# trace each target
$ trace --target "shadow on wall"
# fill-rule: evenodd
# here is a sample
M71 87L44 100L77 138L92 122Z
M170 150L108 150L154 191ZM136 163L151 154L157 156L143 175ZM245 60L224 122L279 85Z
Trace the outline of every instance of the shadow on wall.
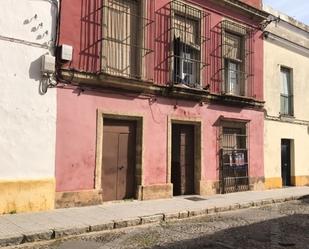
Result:
M155 72L155 81L160 84L164 85L170 81L169 76L170 61L169 55L171 47L171 7L171 3L168 3L156 11L155 16L156 29L155 32Z
M59 1L55 0L44 0L51 3L51 10L50 8L52 19L51 26L51 30L52 44L55 44L57 37L57 28L58 22L57 24L58 18L58 13L59 5ZM54 55L54 49L51 45L50 48L50 53Z
M118 92L120 93L115 93L115 91L106 89L91 88L91 86L86 86L88 87L78 87L72 90L72 93L78 95L76 96L87 95L97 97L103 97L113 99L119 99L119 95L121 95L123 100L124 99L129 100L133 100L139 97L139 94L137 93L124 93Z
M58 4L57 0L42 0L49 3L50 3L50 7L51 25L43 34L39 34L36 39L43 39L45 35L49 35L50 33L51 40L47 41L42 45L48 45L48 49L51 54L54 55L54 46L56 39L56 31L58 15ZM31 62L29 68L29 78L34 80L35 81L40 81L40 83L38 91L40 95L41 95L45 94L47 90L48 85L47 87L48 82L43 79L41 72L41 65L42 61L41 56L40 57ZM27 25L33 23L31 22L39 17L36 13L34 16L28 19L24 20L24 25ZM44 23L40 23L38 27L32 28L32 32L35 32L39 30L39 27L43 27Z
M236 113L240 113L242 110L243 109L237 106L234 107L230 106L224 106L212 104L207 106L207 109L215 111L223 112Z
M39 82L38 93L41 95L45 95L49 86L49 78L45 77L42 76L41 70L41 66L42 60L40 56L39 58L38 58L30 63L29 72L29 78L32 79L37 82L38 80Z
M29 71L29 75L30 79L32 79L36 81L42 80L41 79L41 57L38 58L30 63Z
M79 64L79 68L88 72L99 72L101 66L100 57L102 42L102 29L101 25L102 11L102 5L103 1L99 0L81 0L81 22L80 45Z

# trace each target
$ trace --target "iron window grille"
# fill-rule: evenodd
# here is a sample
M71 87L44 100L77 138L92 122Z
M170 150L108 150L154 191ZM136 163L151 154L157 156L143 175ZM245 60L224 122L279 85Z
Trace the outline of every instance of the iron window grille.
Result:
M209 39L209 14L198 8L179 1L171 1L171 22L170 37L172 46L170 58L170 62L172 70L170 81L172 85L175 84L184 85L188 87L198 88L202 88L202 79L203 71L208 64L206 56L207 48L207 42Z
M245 127L241 128L222 127L222 131L220 137L220 193L226 193L244 191L249 190L249 176L248 171L249 167L248 160L248 151L246 129Z
M213 40L219 44L219 46L213 45L214 49L211 53L212 59L212 74L211 78L212 86L211 85L212 90L224 94L226 94L247 97L254 97L253 87L254 83L254 76L253 72L254 70L253 65L254 47L254 30L248 27L228 20L224 20L217 25L213 30Z
M101 64L101 68L102 72L110 75L145 80L152 80L149 73L148 74L147 62L149 62L149 55L153 53L149 34L152 32L154 22L153 19L154 7L153 0L103 0L102 13L102 41Z

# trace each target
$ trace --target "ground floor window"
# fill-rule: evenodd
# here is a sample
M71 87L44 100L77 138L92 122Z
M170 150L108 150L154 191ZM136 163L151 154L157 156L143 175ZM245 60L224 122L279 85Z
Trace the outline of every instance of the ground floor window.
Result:
M220 138L220 192L225 193L243 191L249 190L248 159L247 133L246 124L241 123L227 122L221 127Z

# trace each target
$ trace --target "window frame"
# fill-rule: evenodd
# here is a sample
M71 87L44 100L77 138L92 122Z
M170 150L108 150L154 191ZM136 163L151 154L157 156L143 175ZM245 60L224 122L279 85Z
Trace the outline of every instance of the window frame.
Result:
M238 120L221 120L219 128L219 156L219 170L220 192L223 193L229 193L231 189L235 189L232 192L238 192L239 191L238 187L242 188L249 189L250 167L250 155L249 136L248 123ZM237 133L231 133L231 136L234 137L235 142L238 143L238 139L240 136L241 141L244 137L244 141L239 142L240 146L236 148L229 148L225 144L224 130L237 130L241 132ZM232 140L229 137L228 140Z
M202 72L203 67L202 54L206 52L203 47L203 37L205 37L203 25L207 24L205 22L205 17L210 14L205 13L203 9L198 6L188 3L183 2L179 0L171 2L171 24L170 44L171 42L170 51L170 59L171 57L170 66L170 77L171 85L178 84L184 84L190 87L202 89L203 85L202 86L203 78ZM178 75L183 73L183 67L185 59L175 53L175 43L176 41L174 24L176 15L180 16L186 19L187 18L197 23L198 27L197 26L196 43L194 44L186 44L180 41L179 44L184 44L192 51L196 51L189 54L194 58L186 61L192 61L193 65L193 71L195 71L195 82L190 82L188 83L178 79ZM188 18L185 12L177 8L174 4L179 4L183 5L182 8L186 8L189 7L193 12L197 12L196 16L188 14ZM178 70L176 70L176 65L178 64ZM179 61L179 62L176 61L177 56ZM177 76L177 71L179 72Z
M120 65L114 69L109 69L108 63L106 58L107 54L104 53L106 49L105 40L114 39L107 34L108 30L106 20L106 13L108 13L106 9L109 3L112 3L113 1L117 2L117 0L103 0L102 15L102 46L101 44L102 49L100 54L101 58L101 72L113 77L118 77L130 79L135 80L147 80L145 60L145 55L154 51L146 46L146 37L148 33L144 31L146 26L154 22L148 18L148 12L147 10L148 6L152 0L129 0L137 3L137 13L133 14L129 14L123 11L123 14L135 17L137 19L138 23L137 27L132 31L130 31L130 35L133 31L133 34L138 33L137 41L136 44L132 44L128 45L130 48L135 50L135 58L134 73L117 73L117 71L121 66L122 62L118 62ZM123 45L121 49L125 50L124 46L127 45ZM131 65L131 61L127 64ZM117 44L117 41L112 41ZM134 32L135 29L138 32ZM122 1L120 0L120 4Z
M255 81L254 72L254 49L255 39L256 33L254 28L245 24L229 18L223 18L223 19L218 26L218 36L219 42L221 39L220 48L217 56L220 57L220 67L218 71L219 90L222 95L229 95L238 97L243 98L256 98L254 86L254 79ZM231 33L240 37L242 42L241 46L242 54L243 52L242 59L241 68L239 73L239 78L241 79L240 86L241 91L237 94L228 94L226 84L227 83L225 75L225 70L226 72L224 57L229 57L225 55L224 47L225 42L224 38L226 33Z
M223 90L224 94L230 95L241 96L246 96L246 78L245 74L246 74L244 69L245 67L245 62L246 58L245 53L245 34L243 33L237 32L237 30L230 27L228 28L224 27L222 31L222 58L223 62L222 63L224 67L223 74ZM237 37L239 40L239 48L240 58L231 58L225 55L225 51L227 44L225 44L225 38L226 34ZM236 73L237 80L236 85L238 85L238 89L237 92L232 92L231 89L233 88L230 79L230 72L229 67L230 63L232 63L236 64L238 68L235 73Z
M294 117L294 93L293 74L293 69L289 67L281 65L280 66L280 73L279 71L280 77L280 116ZM282 93L283 82L283 78L282 77L283 71L288 72L288 94ZM283 106L282 100L284 97L287 102L287 106L288 110L286 113L284 109L283 111L282 105Z

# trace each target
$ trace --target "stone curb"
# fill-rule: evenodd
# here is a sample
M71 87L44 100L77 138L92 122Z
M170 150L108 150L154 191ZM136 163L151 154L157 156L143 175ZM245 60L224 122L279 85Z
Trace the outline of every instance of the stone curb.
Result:
M114 221L114 228L116 229L128 227L140 225L141 223L141 218L139 217L135 218L131 218L118 220Z
M0 247L8 246L12 245L16 245L24 243L24 235L20 234L13 234L7 237L0 237Z
M33 242L45 240L49 240L53 238L55 231L51 230L42 230L40 231L32 231L28 233L24 233L23 235L24 237L24 241L25 243L29 242Z
M223 206L215 206L202 209L185 210L177 212L169 212L161 214L155 214L153 215L116 220L108 222L68 228L58 228L18 234L13 234L9 236L0 237L0 247L11 246L39 241L44 241L61 238L93 232L105 231L147 224L151 224L179 220L194 217L209 215L217 213L227 212L227 211L244 209L282 203L298 199L302 197L302 196L292 196L280 198L270 198L249 202L239 203Z
M58 228L54 229L54 236L52 236L56 239L62 238L67 236L76 235L89 232L90 228L89 226L82 226L80 227L76 226L78 227L64 228Z
M157 223L162 222L164 217L164 215L162 214L156 214L158 215L145 216L141 217L141 224Z
M110 230L114 229L115 223L116 222L105 222L107 223L103 223L90 225L89 231L92 232L102 231L106 230Z

